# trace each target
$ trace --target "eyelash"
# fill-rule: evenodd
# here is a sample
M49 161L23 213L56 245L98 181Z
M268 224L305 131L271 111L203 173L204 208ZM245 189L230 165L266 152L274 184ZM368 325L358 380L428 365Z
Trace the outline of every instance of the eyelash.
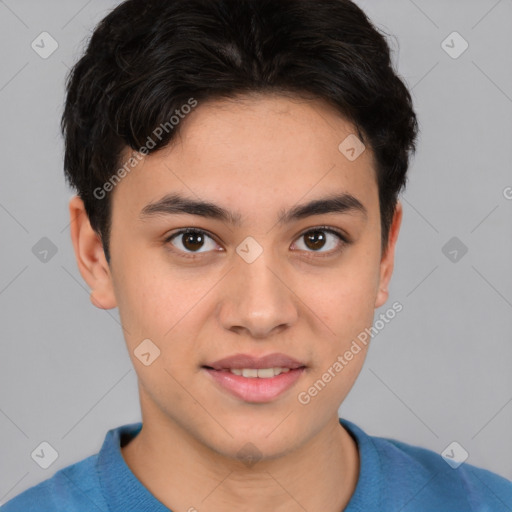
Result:
M296 239L297 240L309 233L319 231L335 235L340 240L340 245L335 249L325 253L310 251L306 251L307 254L311 254L313 256L306 256L315 258L322 257L328 257L338 253L346 246L352 243L344 233L328 226L319 226L317 227L310 228L300 234ZM185 234L194 234L205 235L215 241L214 237L206 231L196 228L184 228L172 234L165 238L164 243L171 246L170 250L182 257L192 259L196 259L210 251L199 253L195 253L191 252L187 253L173 247L170 243L173 239Z

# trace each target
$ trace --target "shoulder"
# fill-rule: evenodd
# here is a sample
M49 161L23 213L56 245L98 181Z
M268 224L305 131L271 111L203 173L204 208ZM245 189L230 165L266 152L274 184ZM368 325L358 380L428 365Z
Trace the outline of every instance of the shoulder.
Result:
M390 510L395 507L403 512L420 512L434 510L438 512L449 511L512 512L512 482L497 474L465 462L459 465L431 450L393 439L368 435L353 423L343 420L343 423L355 437L359 445L362 466L366 463L373 467L361 468L361 474L371 474L371 479L367 476L365 480L378 484L380 496L378 500L383 506L383 510ZM450 455L457 455L450 451Z
M448 487L452 484L456 483L465 488L470 495L471 489L484 488L501 490L511 497L512 493L512 482L495 473L465 462L460 464L454 462L450 463L438 453L431 450L392 439L380 438L373 438L377 449L388 469L395 474L401 473L406 469L413 469L433 475L438 474L443 475L442 487ZM450 456L453 457L453 449Z
M97 454L95 454L59 470L51 477L34 486L27 489L0 507L0 512L94 512L108 509L104 503L96 470Z

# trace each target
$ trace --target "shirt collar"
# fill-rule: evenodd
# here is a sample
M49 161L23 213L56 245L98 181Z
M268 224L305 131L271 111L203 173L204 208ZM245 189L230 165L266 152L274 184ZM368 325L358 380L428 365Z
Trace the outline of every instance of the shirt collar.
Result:
M377 448L374 443L374 440L355 424L348 420L341 418L339 420L342 425L356 442L359 454L359 474L355 490L344 512L365 512L368 510L385 510L381 501L383 494L382 483L383 465Z
M121 452L121 447L125 445L139 433L143 423L139 422L122 426L108 431L98 456L97 469L103 493L110 511L168 512L168 508L155 498L149 491L136 477L125 462Z

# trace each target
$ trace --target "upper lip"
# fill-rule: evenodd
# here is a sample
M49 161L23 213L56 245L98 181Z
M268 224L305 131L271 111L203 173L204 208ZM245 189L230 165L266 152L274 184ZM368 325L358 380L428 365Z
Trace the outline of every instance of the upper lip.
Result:
M230 369L261 369L278 367L283 368L297 369L305 366L303 363L282 353L273 353L261 357L257 357L246 354L237 354L203 365L217 370Z

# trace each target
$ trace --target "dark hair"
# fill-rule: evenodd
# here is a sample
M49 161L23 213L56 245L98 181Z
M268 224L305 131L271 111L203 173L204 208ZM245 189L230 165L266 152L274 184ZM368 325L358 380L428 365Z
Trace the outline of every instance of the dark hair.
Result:
M405 186L410 153L414 152L418 127L409 91L394 71L386 38L373 25L362 10L349 0L127 0L119 5L100 22L94 31L84 54L68 75L66 103L62 118L62 130L65 141L64 166L68 183L75 188L82 199L93 229L100 235L108 262L111 213L110 187L104 187L119 171L122 153L128 148L138 151L144 146L148 154L163 148L175 138L179 128L171 126L170 118L193 100L199 102L256 93L281 93L324 100L356 127L364 143L371 148L375 156L382 230L382 251L387 248L389 232L399 193ZM151 137L158 126L166 127L158 137Z

